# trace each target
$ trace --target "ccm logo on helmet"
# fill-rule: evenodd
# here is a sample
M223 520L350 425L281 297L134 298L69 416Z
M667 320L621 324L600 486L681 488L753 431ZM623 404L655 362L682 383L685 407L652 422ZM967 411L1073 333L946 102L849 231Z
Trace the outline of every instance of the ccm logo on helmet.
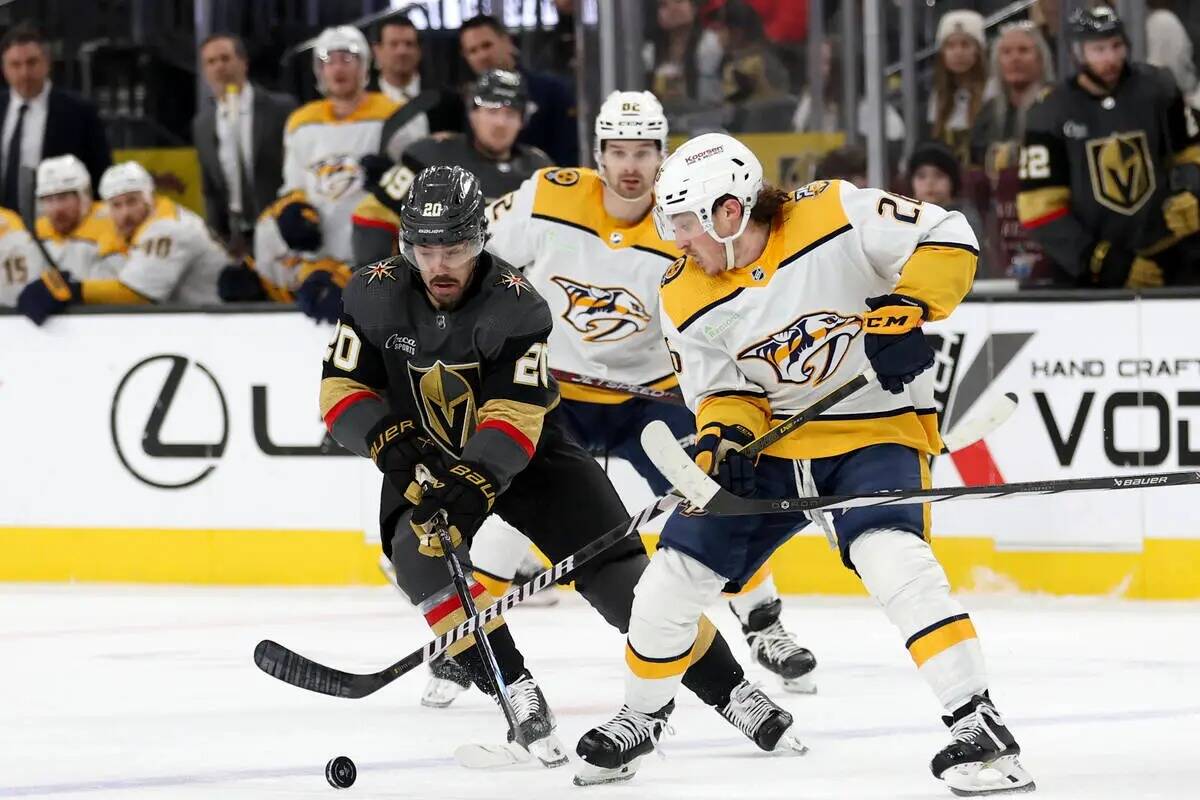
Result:
M685 163L690 165L724 151L723 145L719 145L689 156L685 157Z

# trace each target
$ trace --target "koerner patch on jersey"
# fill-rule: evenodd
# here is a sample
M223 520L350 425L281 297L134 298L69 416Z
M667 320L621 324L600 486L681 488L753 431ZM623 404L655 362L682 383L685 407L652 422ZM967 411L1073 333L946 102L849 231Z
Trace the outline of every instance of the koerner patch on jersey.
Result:
M681 273L686 262L686 257L680 257L673 262L668 268L664 274L660 282L660 286L664 286L676 278Z
M572 169L556 169L547 171L544 176L547 181L560 186L572 186L579 182L580 176L579 171Z

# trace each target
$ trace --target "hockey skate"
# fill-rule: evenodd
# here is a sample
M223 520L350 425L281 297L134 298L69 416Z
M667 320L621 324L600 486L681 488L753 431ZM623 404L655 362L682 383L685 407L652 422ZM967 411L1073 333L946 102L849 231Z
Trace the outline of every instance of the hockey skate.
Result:
M507 693L517 719L519 729L526 746L517 743L511 728L505 745L467 744L456 747L455 757L461 765L474 769L486 769L524 763L535 757L546 769L565 765L568 759L555 731L555 719L540 689L528 671L507 687Z
M674 709L674 700L652 714L641 713L624 706L614 718L584 733L577 746L577 753L584 762L574 778L575 785L584 786L629 780L635 774L642 759L655 749L664 731L670 729L666 721Z
M421 696L420 702L422 706L433 708L446 708L461 694L470 688L472 684L470 673L450 657L444 653L430 662L431 676Z
M816 694L817 688L812 674L816 666L816 660L812 652L797 643L793 634L784 628L780 619L782 602L778 597L751 610L747 621L743 623L742 630L753 656L764 667L780 677L785 691L802 694Z
M978 695L951 716L942 719L950 729L953 741L932 758L931 767L934 776L944 781L956 796L975 796L1014 792L1029 792L1036 788L1033 778L1019 763L1020 748L1002 720L986 692L982 696Z
M527 744L528 751L546 767L552 768L564 765L569 761L555 732L556 720L539 687L527 670L519 679L507 686L507 693L516 715L522 737ZM508 736L509 743L515 741L511 729Z
M720 711L720 715L740 730L762 750L784 754L805 754L808 748L800 742L792 732L793 718L790 713L776 704L756 686L745 680L731 691L729 702Z

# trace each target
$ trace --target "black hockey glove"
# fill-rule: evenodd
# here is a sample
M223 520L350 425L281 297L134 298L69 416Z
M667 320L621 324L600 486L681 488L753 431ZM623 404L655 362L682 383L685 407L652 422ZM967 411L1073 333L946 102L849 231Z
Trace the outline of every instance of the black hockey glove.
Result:
M1106 241L1100 241L1093 247L1088 263L1087 278L1085 284L1102 288L1136 288L1159 287L1164 286L1164 278L1161 268L1154 262Z
M926 305L917 300L896 293L865 299L870 311L863 316L865 352L882 388L897 395L922 372L934 364L935 356L920 327L927 311Z
M218 295L223 302L250 302L267 300L267 294L258 273L243 262L229 265L223 268L218 277Z
M296 200L285 205L279 212L276 221L282 238L290 249L305 252L313 252L320 249L323 239L320 223L320 215L316 208L307 202Z
M364 173L363 188L369 192L379 185L384 175L394 165L390 157L373 153L368 153L360 158L360 165Z
M314 270L295 292L297 305L305 315L315 320L336 323L340 316L342 301L342 289L336 285L330 272L323 270Z
M16 308L38 326L42 325L49 316L60 312L68 306L82 300L81 283L69 279L71 275L51 269L43 272L40 278L26 285L19 294Z
M420 542L418 552L431 557L442 557L444 553L436 531L438 525L443 524L447 526L453 546L457 548L465 538L472 536L490 512L497 495L497 482L478 465L459 461L452 461L446 468L439 466L429 470L426 482L420 486L414 483L405 497L416 504L409 523Z
M368 434L369 454L377 467L401 494L406 494L414 480L414 470L419 462L437 452L437 448L433 441L426 436L419 421L387 415Z
M722 488L734 494L744 497L752 496L756 490L755 468L753 460L742 455L740 450L756 438L750 430L740 425L727 425L717 422L711 422L698 432L695 461L700 468L713 477Z

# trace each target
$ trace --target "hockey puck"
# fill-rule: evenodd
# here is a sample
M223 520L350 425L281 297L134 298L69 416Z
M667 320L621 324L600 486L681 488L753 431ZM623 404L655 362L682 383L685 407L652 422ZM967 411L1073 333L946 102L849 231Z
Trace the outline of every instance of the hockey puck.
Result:
M328 762L325 769L325 776L329 784L335 788L342 789L351 787L356 780L357 770L353 761L348 756L338 756Z

